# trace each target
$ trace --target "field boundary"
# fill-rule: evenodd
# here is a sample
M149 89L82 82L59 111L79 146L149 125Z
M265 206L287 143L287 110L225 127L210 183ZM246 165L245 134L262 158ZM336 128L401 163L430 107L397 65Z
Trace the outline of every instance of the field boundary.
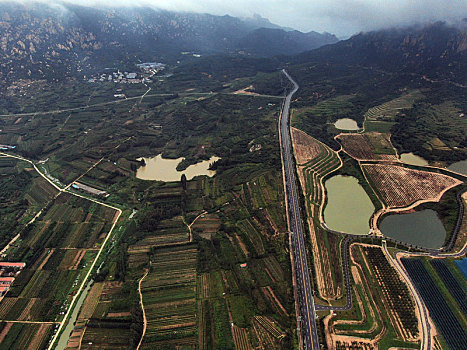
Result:
M0 153L1 155L18 159L30 163L38 173L57 189L61 192L65 192L78 197L91 201L95 203L112 209L116 211L116 215L114 216L112 225L88 271L83 280L77 292L74 296L63 319L60 323L59 327L52 338L47 349L49 350L53 349L56 342L71 312L74 308L76 302L86 285L96 264L100 257L110 237L111 237L115 227L122 213L122 210L118 208L91 198L86 197L68 190L67 188L62 188L57 185L40 171L36 166L34 162L28 159L22 157L4 153Z

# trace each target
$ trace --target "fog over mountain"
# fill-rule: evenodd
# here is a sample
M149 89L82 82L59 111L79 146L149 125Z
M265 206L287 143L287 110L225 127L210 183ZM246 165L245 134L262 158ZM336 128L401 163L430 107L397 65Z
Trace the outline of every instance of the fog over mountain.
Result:
M229 2L214 0L73 0L65 2L88 6L150 6L173 11L182 11L203 12L218 15L228 14L233 16L250 17L257 13L282 26L291 27L306 32L313 30L320 32L330 32L342 37L349 36L358 32L379 29L387 27L413 24L431 21L444 20L450 22L458 22L467 15L467 2L460 0L398 0L388 1L366 0L331 0L327 1L309 0L296 0L292 2L284 0L238 0ZM25 4L35 2L30 0L19 0ZM49 4L58 2L41 0Z

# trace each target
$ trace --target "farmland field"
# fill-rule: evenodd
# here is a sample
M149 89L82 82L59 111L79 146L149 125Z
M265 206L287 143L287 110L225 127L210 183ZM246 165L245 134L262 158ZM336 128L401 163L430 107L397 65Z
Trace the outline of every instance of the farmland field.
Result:
M431 260L431 264L435 269L438 275L441 279L447 288L449 292L453 297L459 305L461 311L467 316L467 287L464 280L458 280L453 274L450 269L447 265L445 261L441 260Z
M84 32L72 31L74 49L56 49L48 61L71 55L79 48L83 54L79 66L52 77L53 81L37 80L26 64L19 79L0 86L0 148L24 161L0 155L0 243L4 246L16 236L2 260L27 264L18 275L15 264L4 273L16 276L11 288L0 302L0 349L44 349L60 327L66 326L67 349L110 350L136 349L189 350L233 349L237 350L300 349L300 306L296 298L304 284L292 278L294 253L287 220L278 125L283 98L292 86L277 69L285 68L301 86L292 99L290 120L293 154L301 192L297 199L305 228L304 245L309 268L310 293L318 306L316 318L320 347L339 350L418 349L422 335L414 301L408 287L379 244L378 215L421 204L438 208L437 213L454 230L457 210L457 180L437 168L466 157L464 83L447 76L429 81L437 71L424 76L422 70L453 58L447 53L423 65L412 75L410 67L432 50L430 46L404 40L404 50L421 49L420 56L403 56L412 61L399 73L393 61L374 64L371 53L362 61L351 53L355 49L371 52L396 48L392 45L379 45L380 36L372 33L375 45L340 45L344 52L336 61L321 58L334 50L332 45L294 57L263 58L248 55L210 56L200 51L166 53L164 41L155 46L155 55L142 55L149 41L132 43L130 32L144 32L145 16L136 16L136 27L119 26L123 35L113 41L102 40L114 49L101 51L101 42L76 41ZM444 303L432 302L430 312L441 334L437 350L447 343L455 347L466 337L465 287L450 265L424 259L417 288L431 288L428 297L444 298ZM364 190L377 210L375 216L360 217L366 228L361 236L343 234L325 227L324 208L334 197L323 183L333 175L348 176ZM88 74L140 71L136 63L145 60L168 61L165 71L133 84L94 78ZM157 154L167 159L183 159L177 166L178 175L166 182L135 177L138 169ZM81 21L90 32L104 24L106 40L115 20L126 21L125 17L113 12L97 21L83 22L90 13L83 11L70 22L74 25ZM396 156L407 150L427 158L433 172L400 163ZM188 180L181 171L214 157L212 177L198 176ZM169 21L174 36L168 45L169 50L178 38L176 31L202 20L204 15L193 21ZM341 132L334 122L347 119L356 125L352 133ZM466 243L465 221L457 237L456 249ZM48 20L35 23L52 31L57 30ZM27 62L28 57L13 50L10 54ZM132 52L126 51L122 39L132 44ZM459 68L446 62L441 71ZM70 33L59 28L58 40ZM401 34L398 30L387 37L388 41ZM69 304L79 299L80 310ZM3 78L14 79L13 70ZM70 312L72 322L63 319Z
M174 248L168 248L156 249L153 256L149 274L142 283L143 300L148 322L148 327L142 345L142 349L153 349L168 343L191 344L195 349L196 339L196 266L197 250L195 245L187 245ZM183 260L183 266L179 262Z
M2 322L0 325L1 330L0 333L3 338L0 341L0 349L10 350L20 350L24 349L37 350L43 349L47 344L48 339L52 332L53 324L27 324Z
M104 346L108 349L117 349L128 348L137 341L134 334L130 329L136 316L134 313L127 311L127 305L131 305L128 300L131 300L131 292L123 289L123 283L116 281L107 281L94 284L82 308L76 325L68 344L69 347L79 347L80 343L82 349L95 349ZM135 289L132 293L136 293Z
M367 174L376 191L380 194L382 201L392 208L403 207L408 206L418 201L437 201L445 191L461 183L460 181L445 175L424 171L411 169L400 166L393 165L365 164L362 167Z
M0 318L5 321L19 321L10 328L2 344L16 344L10 348L33 348L42 349L48 341L56 324L61 321L66 309L84 278L115 218L116 211L63 192L59 193L43 179L36 177L33 181L33 190L27 200L42 209L34 220L22 231L15 245L7 251L7 260L26 262L26 267L17 276L6 296L0 303ZM44 323L26 323L31 321Z
M44 207L52 200L57 193L56 189L34 171L29 164L9 157L0 157L0 247L4 247L9 240L26 228L26 224Z
M291 135L294 145L294 150L295 154L298 164L302 165L313 159L319 155L322 151L322 146L313 138L308 135L304 132L296 128L291 128Z
M336 138L341 142L345 152L355 159L360 160L374 160L378 159L383 160L396 160L395 153L389 138L387 134L375 132L369 132L364 134L341 134Z
M352 289L354 304L350 310L338 313L331 318L329 325L332 335L334 345L338 348L351 349L352 343L359 344L365 348L372 349L378 344L384 344L384 348L397 344L405 348L414 348L419 340L418 322L414 302L406 291L407 287L400 279L394 268L390 265L380 246L373 246L354 243L351 247L351 272L354 283ZM345 335L342 339L339 335Z
M437 328L451 350L460 350L467 348L467 334L465 324L453 312L450 306L441 292L435 282L426 269L421 260L417 259L402 259L403 264L407 270L411 278L414 282L424 301Z
M406 285L400 278L394 267L392 267L380 248L368 247L365 251L369 263L374 269L374 275L383 293L386 303L388 303L388 312L391 317L392 322L394 322L394 328L397 329L401 337L405 340L413 340L417 338L419 333L417 317L415 313L415 304L410 295L409 289Z

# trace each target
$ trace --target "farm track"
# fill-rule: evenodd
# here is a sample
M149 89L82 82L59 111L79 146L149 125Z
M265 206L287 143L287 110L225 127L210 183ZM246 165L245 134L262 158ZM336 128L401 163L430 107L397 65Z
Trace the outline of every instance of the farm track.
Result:
M186 222L184 217L183 216L183 221L187 227L188 228L190 237L189 242L193 242L193 238L192 225L202 216L208 213L208 212L204 210L204 211L199 214L198 216L193 219L193 221L189 224Z
M145 273L141 278L138 283L138 291L140 299L140 303L143 315L143 329L141 337L139 342L135 350L139 350L143 341L147 328L147 321L143 300L143 296L141 290L141 285L143 281L149 273L149 268L148 270L147 268Z

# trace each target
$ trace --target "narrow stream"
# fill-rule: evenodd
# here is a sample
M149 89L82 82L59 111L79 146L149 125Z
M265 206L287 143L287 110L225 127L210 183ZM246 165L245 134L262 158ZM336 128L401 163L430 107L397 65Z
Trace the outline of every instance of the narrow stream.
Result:
M91 288L93 282L94 281L90 280L78 299L64 330L60 336L58 340L57 346L54 348L57 350L65 350L67 346L68 341L72 333L82 305L86 298L88 293Z

